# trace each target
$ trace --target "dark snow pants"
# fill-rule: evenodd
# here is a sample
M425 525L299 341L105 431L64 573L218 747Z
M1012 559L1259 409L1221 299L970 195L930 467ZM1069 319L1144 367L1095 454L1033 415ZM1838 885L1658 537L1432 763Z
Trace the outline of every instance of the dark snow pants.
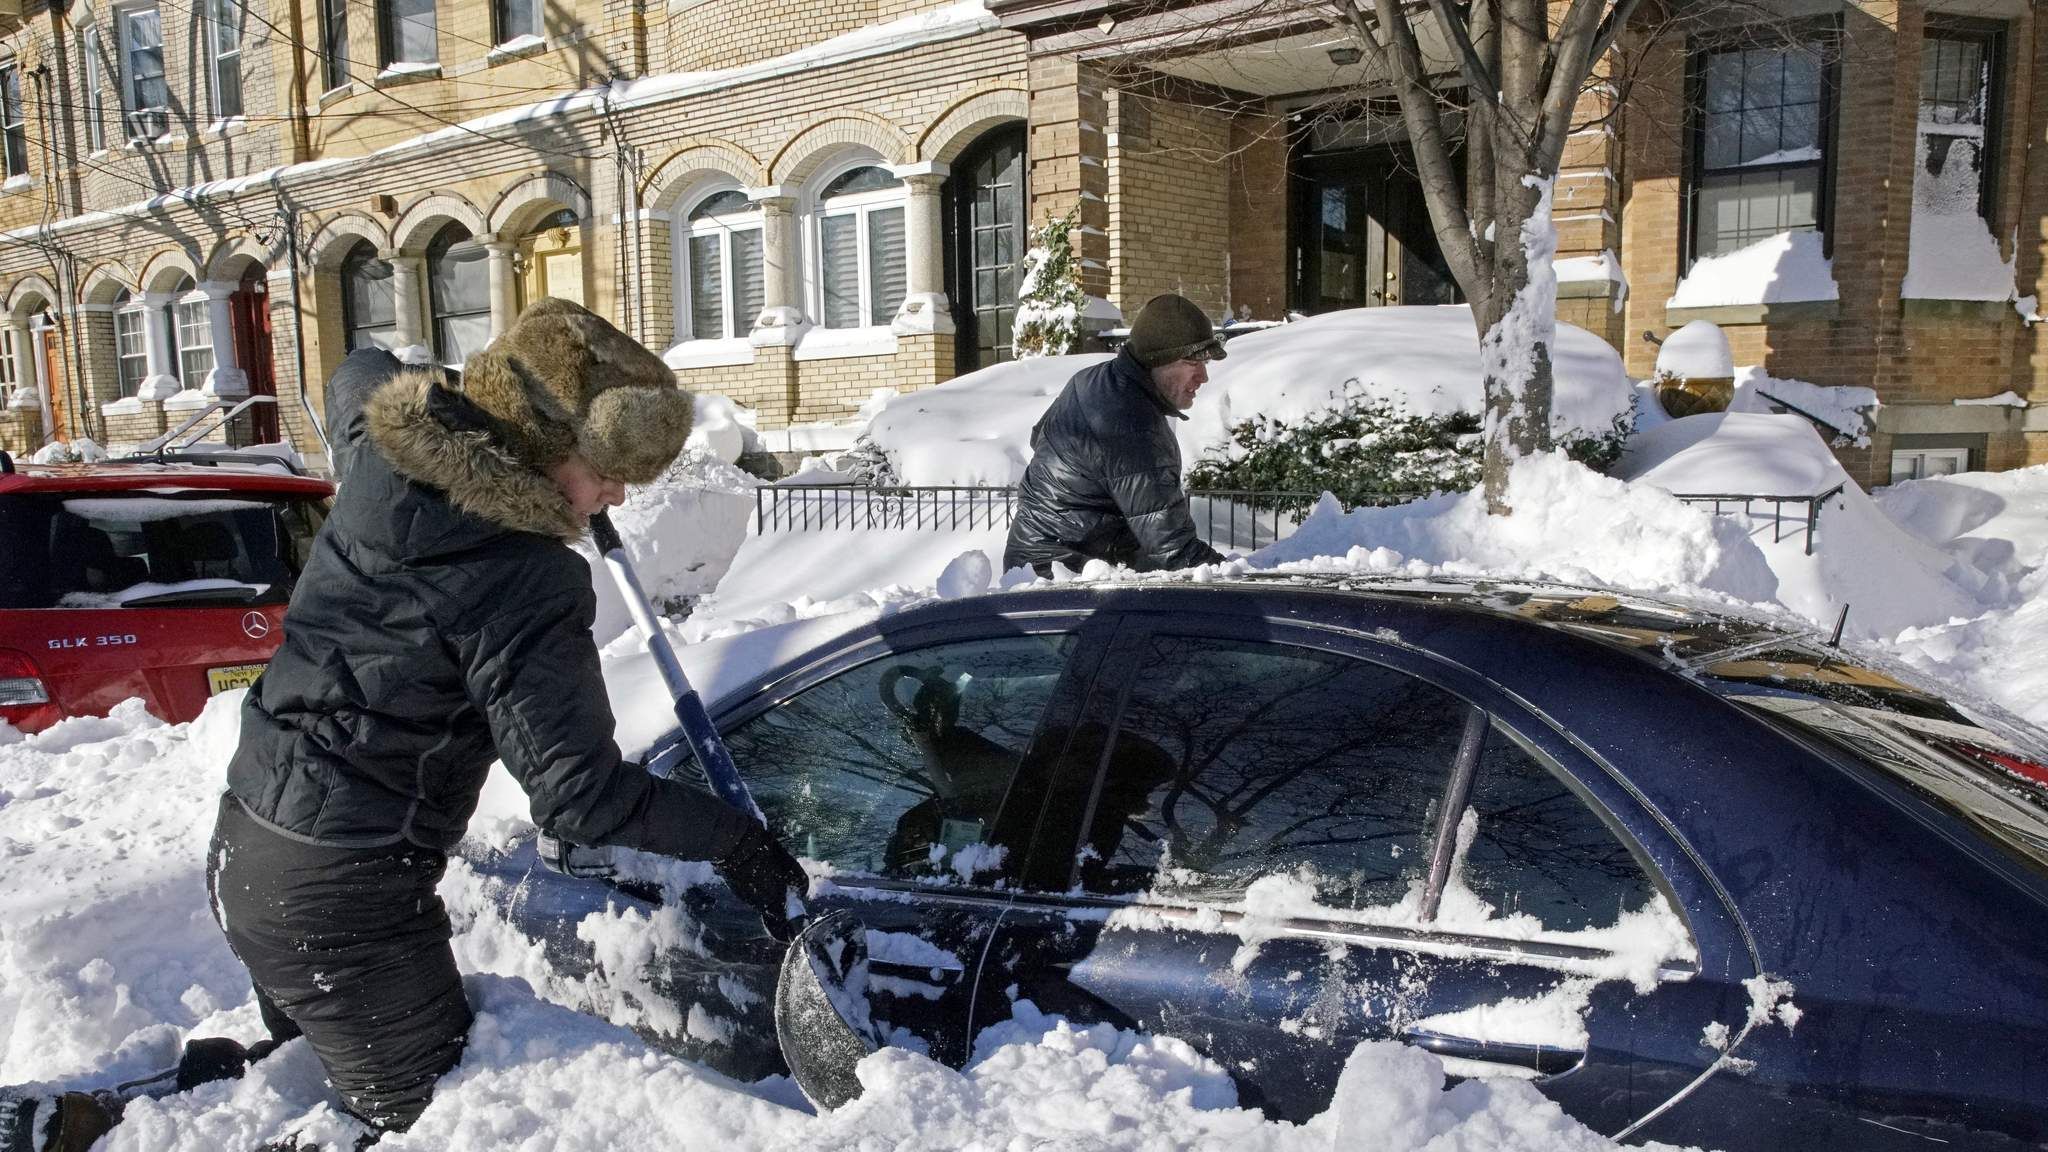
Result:
M209 855L208 881L214 912L239 960L249 969L265 1025L279 1042L305 1035L349 1112L378 1129L404 1130L425 1110L436 1080L459 1061L472 1019L450 946L451 924L435 889L446 867L444 854L409 844L375 849L343 849L298 841L254 819L231 794L223 794Z

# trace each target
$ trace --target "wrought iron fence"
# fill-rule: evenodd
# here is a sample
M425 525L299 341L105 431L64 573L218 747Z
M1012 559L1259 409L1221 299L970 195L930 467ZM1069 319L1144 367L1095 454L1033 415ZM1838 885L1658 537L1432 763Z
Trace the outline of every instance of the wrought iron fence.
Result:
M1015 511L1017 488L1008 486L765 485L756 489L755 532L902 530L940 532L1006 529ZM1264 490L1196 489L1188 492L1198 535L1213 547L1228 551L1253 551L1288 535L1317 497L1313 493ZM1792 532L1803 533L1805 553L1812 554L1821 508L1844 489L1841 484L1819 495L1798 496L1746 493L1676 493L1680 501L1710 507L1717 515L1739 511L1756 518L1758 505L1768 505L1774 543ZM1429 495L1422 491L1373 494L1346 506L1395 506Z
M755 532L886 530L963 531L1006 529L1015 510L1017 488L1006 486L941 486L773 485L756 488ZM1316 493L1239 490L1194 490L1189 493L1198 535L1213 547L1250 552L1290 533L1300 516L1295 510L1312 506ZM1386 503L1401 503L1413 495L1389 494Z
M1755 517L1754 504L1767 504L1771 506L1772 532L1773 543L1784 539L1788 519L1799 526L1792 530L1804 533L1804 554L1812 555L1821 510L1827 501L1843 492L1846 482L1817 495L1798 496L1734 493L1674 493L1676 498L1687 503L1710 506L1715 514L1724 514L1738 507L1746 515ZM1788 507L1794 509L1792 516L1787 516Z

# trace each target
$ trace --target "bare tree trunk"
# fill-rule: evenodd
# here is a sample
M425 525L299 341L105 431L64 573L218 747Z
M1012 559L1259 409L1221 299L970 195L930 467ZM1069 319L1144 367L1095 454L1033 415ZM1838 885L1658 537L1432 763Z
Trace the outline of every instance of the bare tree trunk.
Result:
M1550 263L1556 244L1550 213L1551 178L1523 177L1511 190L1503 189L1497 205L1491 291L1472 305L1479 340L1483 378L1485 446L1481 479L1490 514L1505 515L1512 511L1506 500L1508 477L1514 462L1551 448L1550 423L1554 385L1551 349L1555 341L1556 275Z

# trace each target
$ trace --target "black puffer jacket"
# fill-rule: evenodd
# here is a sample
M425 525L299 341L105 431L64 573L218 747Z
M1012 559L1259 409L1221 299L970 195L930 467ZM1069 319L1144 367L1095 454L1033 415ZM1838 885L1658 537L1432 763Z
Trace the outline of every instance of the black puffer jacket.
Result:
M1181 455L1168 418L1184 418L1153 389L1148 372L1126 349L1109 361L1076 373L1036 425L1032 437L1034 454L1022 480L1005 553L1004 568L1057 562L1076 569L1096 557L1143 571L1181 568L1221 560L1221 555L1197 538L1181 476Z
M497 448L472 402L379 350L353 352L328 387L328 421L343 485L284 618L284 642L244 704L240 744L229 768L229 788L253 816L292 837L329 846L366 847L408 842L446 851L460 840L493 759L500 757L528 794L534 820L576 843L625 845L696 859L723 857L752 822L708 794L652 775L620 756L590 628L596 608L588 564L565 544L577 520L554 485Z

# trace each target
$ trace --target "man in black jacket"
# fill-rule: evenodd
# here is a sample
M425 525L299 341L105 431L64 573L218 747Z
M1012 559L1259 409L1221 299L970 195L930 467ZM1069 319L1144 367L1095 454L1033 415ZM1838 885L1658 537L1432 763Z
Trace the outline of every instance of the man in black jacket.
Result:
M1168 418L1182 419L1207 377L1207 363L1226 355L1207 318L1192 301L1169 293L1150 300L1135 319L1128 340L1113 360L1077 372L1034 428L1033 456L1020 485L1004 559L1005 570L1026 565L1047 576L1055 562L1076 570L1095 557L1142 571L1182 568L1223 559L1197 536L1181 480L1181 455Z
M435 1080L458 1062L471 1020L450 946L451 925L435 887L473 812L492 760L501 759L527 793L535 822L574 843L624 846L716 863L733 889L760 910L771 933L787 934L786 897L807 884L801 868L756 822L707 793L652 775L621 757L591 633L596 604L587 563L569 548L594 512L623 499L623 483L652 481L679 452L690 426L691 400L656 356L577 305L544 298L466 366L459 392L434 371L408 370L382 350L353 352L328 386L328 415L341 490L285 615L283 644L248 697L207 864L216 917L251 974L261 1014L275 1041L306 1035L348 1110L379 1130L407 1128L427 1105Z

